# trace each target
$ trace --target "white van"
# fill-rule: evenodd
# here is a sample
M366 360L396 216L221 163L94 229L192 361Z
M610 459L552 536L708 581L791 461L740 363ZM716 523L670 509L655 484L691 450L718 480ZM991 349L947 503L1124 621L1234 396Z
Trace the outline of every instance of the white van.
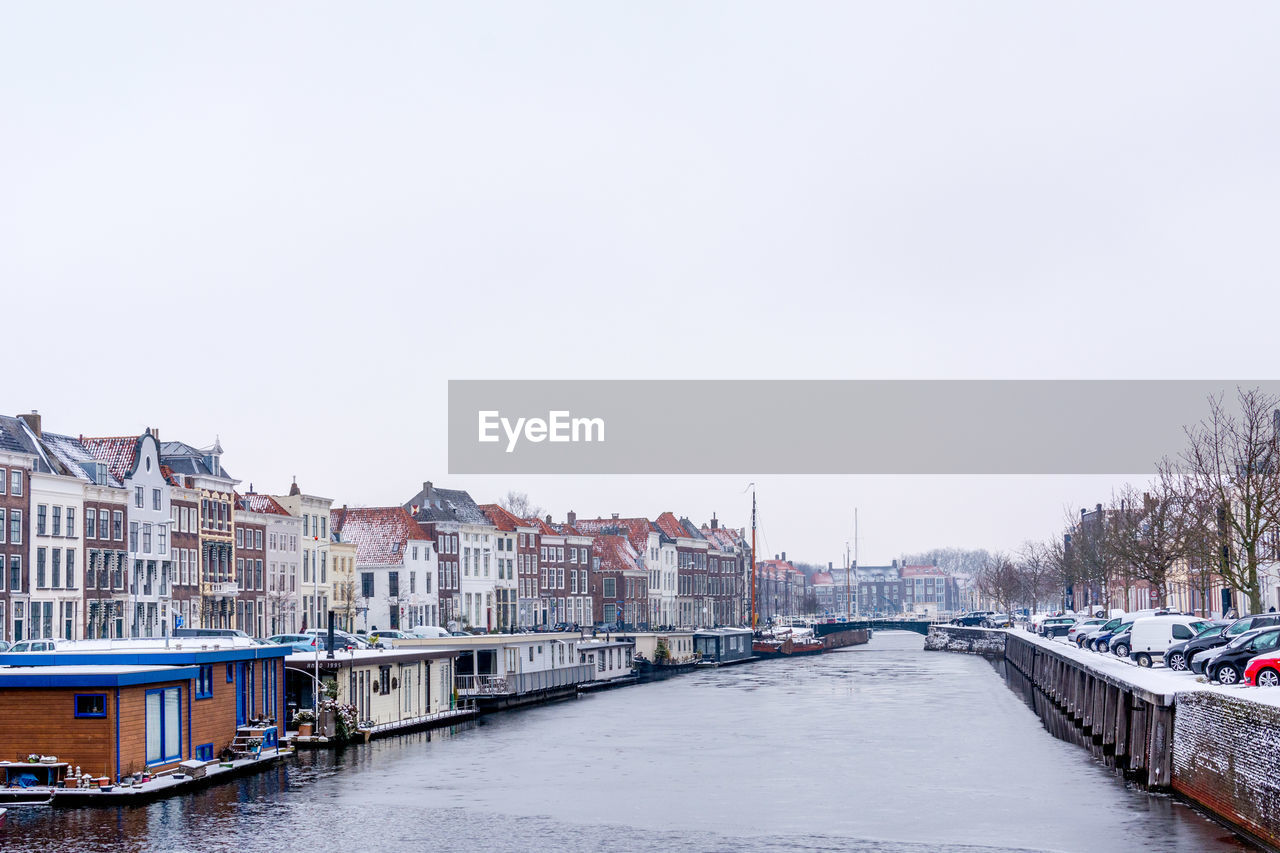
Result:
M1173 614L1149 616L1134 620L1129 642L1130 648L1130 658L1140 666L1151 667L1154 659L1163 657L1164 653L1171 645L1193 638L1209 623L1205 620L1195 617Z
M443 628L434 626L426 626L420 625L408 630L408 635L415 638L445 638L451 636L449 632Z

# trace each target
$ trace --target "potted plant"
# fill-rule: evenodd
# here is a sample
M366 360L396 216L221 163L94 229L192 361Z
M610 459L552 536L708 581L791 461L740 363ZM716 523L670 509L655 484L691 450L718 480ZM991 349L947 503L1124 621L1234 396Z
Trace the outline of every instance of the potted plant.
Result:
M304 709L296 712L293 718L293 724L297 729L299 736L306 737L311 737L315 721L315 715L313 711L309 709Z

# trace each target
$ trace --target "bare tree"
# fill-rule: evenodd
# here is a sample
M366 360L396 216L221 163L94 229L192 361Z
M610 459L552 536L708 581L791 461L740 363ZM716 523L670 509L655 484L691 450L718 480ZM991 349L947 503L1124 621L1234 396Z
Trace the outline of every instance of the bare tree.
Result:
M541 517L545 514L541 507L531 502L526 492L508 491L504 498L499 501L500 505L509 512L519 518L524 519Z
M1175 566L1191 559L1199 550L1206 521L1203 510L1204 503L1196 499L1184 472L1167 457L1158 464L1156 478L1143 492L1128 485L1113 499L1109 514L1110 530L1105 543L1124 577L1145 581L1156 593L1158 606L1167 604L1169 577Z
M1210 412L1206 419L1186 431L1190 443L1182 455L1192 494L1210 508L1218 537L1218 569L1227 584L1248 597L1251 613L1263 610L1259 566L1263 551L1276 528L1280 509L1280 463L1277 444L1277 423L1280 419L1280 401L1256 388L1237 390L1238 411L1229 410L1221 397L1209 398Z
M1023 601L1038 611L1041 604L1063 604L1063 588L1061 584L1055 555L1052 550L1052 545L1032 542L1026 542L1020 551L1017 566L1023 577L1021 596Z
M1002 612L1012 615L1015 605L1025 594L1025 575L1007 554L996 552L990 556L977 574L976 581L980 594L996 604Z

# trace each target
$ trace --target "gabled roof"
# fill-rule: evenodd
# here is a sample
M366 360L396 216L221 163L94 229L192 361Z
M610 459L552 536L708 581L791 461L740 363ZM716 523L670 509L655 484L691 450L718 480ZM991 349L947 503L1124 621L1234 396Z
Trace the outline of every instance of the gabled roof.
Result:
M424 488L403 505L404 509L413 513L416 506L415 518L421 523L438 522L455 522L480 525L491 525L490 521L467 491L438 488L429 481L424 484Z
M670 512L663 512L654 521L654 525L667 536L672 539L683 538L687 538L688 534L684 529L679 520Z
M256 493L248 493L243 495L236 495L238 509L258 513L292 516L273 496Z
M535 525L514 515L504 508L497 504L486 504L478 507L492 525L505 532L513 532L519 528L529 528Z
M811 579L811 583L816 586L819 585L834 585L835 582L833 576L827 572L818 572L813 575Z
M115 478L122 482L133 473L137 464L138 452L143 436L119 436L115 437L81 437L80 442L96 459L107 464L108 469Z
M403 562L406 543L410 540L429 540L426 533L406 510L400 507L364 507L333 510L330 515L330 526L338 541L354 544L357 550L356 562L358 566L397 564Z
M593 536L610 535L624 535L639 554L643 555L648 547L648 538L651 531L657 530L649 520L644 518L633 518L587 519L577 518L574 526L581 535Z
M33 470L42 473L52 473L53 469L44 448L40 446L34 435L20 418L9 416L0 416L0 447L11 452L19 452L34 456Z
M186 476L207 476L230 480L234 480L233 476L222 466L219 458L216 471L211 470L204 460L206 455L220 456L223 451L219 443L207 451L199 449L180 441L167 441L161 443L160 451L161 461L170 467L175 474Z
M100 461L78 438L46 432L41 435L41 441L52 456L56 457L66 470L58 472L87 481L92 481L83 463L92 463L95 468ZM107 471L106 485L118 488L123 488L123 482L110 469L108 464Z
M623 571L642 570L643 566L639 555L628 539L622 535L606 534L595 537L593 544L595 556L600 558L600 571Z

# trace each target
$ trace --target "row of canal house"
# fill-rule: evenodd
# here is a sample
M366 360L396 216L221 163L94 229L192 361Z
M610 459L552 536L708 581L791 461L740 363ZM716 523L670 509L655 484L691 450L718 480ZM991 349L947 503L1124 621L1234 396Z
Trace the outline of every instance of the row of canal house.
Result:
M438 488L429 482L394 515L381 509L336 509L332 499L306 493L294 482L284 495L245 490L223 464L221 443L204 448L181 441L163 441L154 428L135 436L96 437L46 432L37 412L0 419L0 636L9 641L51 637L74 639L171 636L178 627L233 628L261 637L325 625L331 612L339 629L351 630L449 624L500 631L521 627L603 623L639 627L742 624L748 609L749 550L740 531L694 523L666 512L653 521L641 518L518 518L497 505L478 505L466 491ZM360 558L361 528L391 525L396 552L368 545ZM612 540L596 545L600 536L624 538L630 550Z
M220 443L202 449L180 441L162 441L153 428L139 435L104 437L62 434L44 430L41 416L34 412L14 417L0 416L0 637L11 642L31 638L83 639L166 636L178 627L236 628L258 636L295 631L333 609L343 627L354 627L356 603L351 593L356 550L328 535L331 499L305 494L294 484L287 494L273 496L237 491L240 482L223 467Z
M57 652L0 654L0 737L0 760L21 761L31 754L47 755L91 775L116 780L136 772L157 773L173 770L182 760L212 761L232 751L238 733L251 728L269 749L283 732L286 647L257 645L242 639L195 640L176 638L165 640L84 641Z

